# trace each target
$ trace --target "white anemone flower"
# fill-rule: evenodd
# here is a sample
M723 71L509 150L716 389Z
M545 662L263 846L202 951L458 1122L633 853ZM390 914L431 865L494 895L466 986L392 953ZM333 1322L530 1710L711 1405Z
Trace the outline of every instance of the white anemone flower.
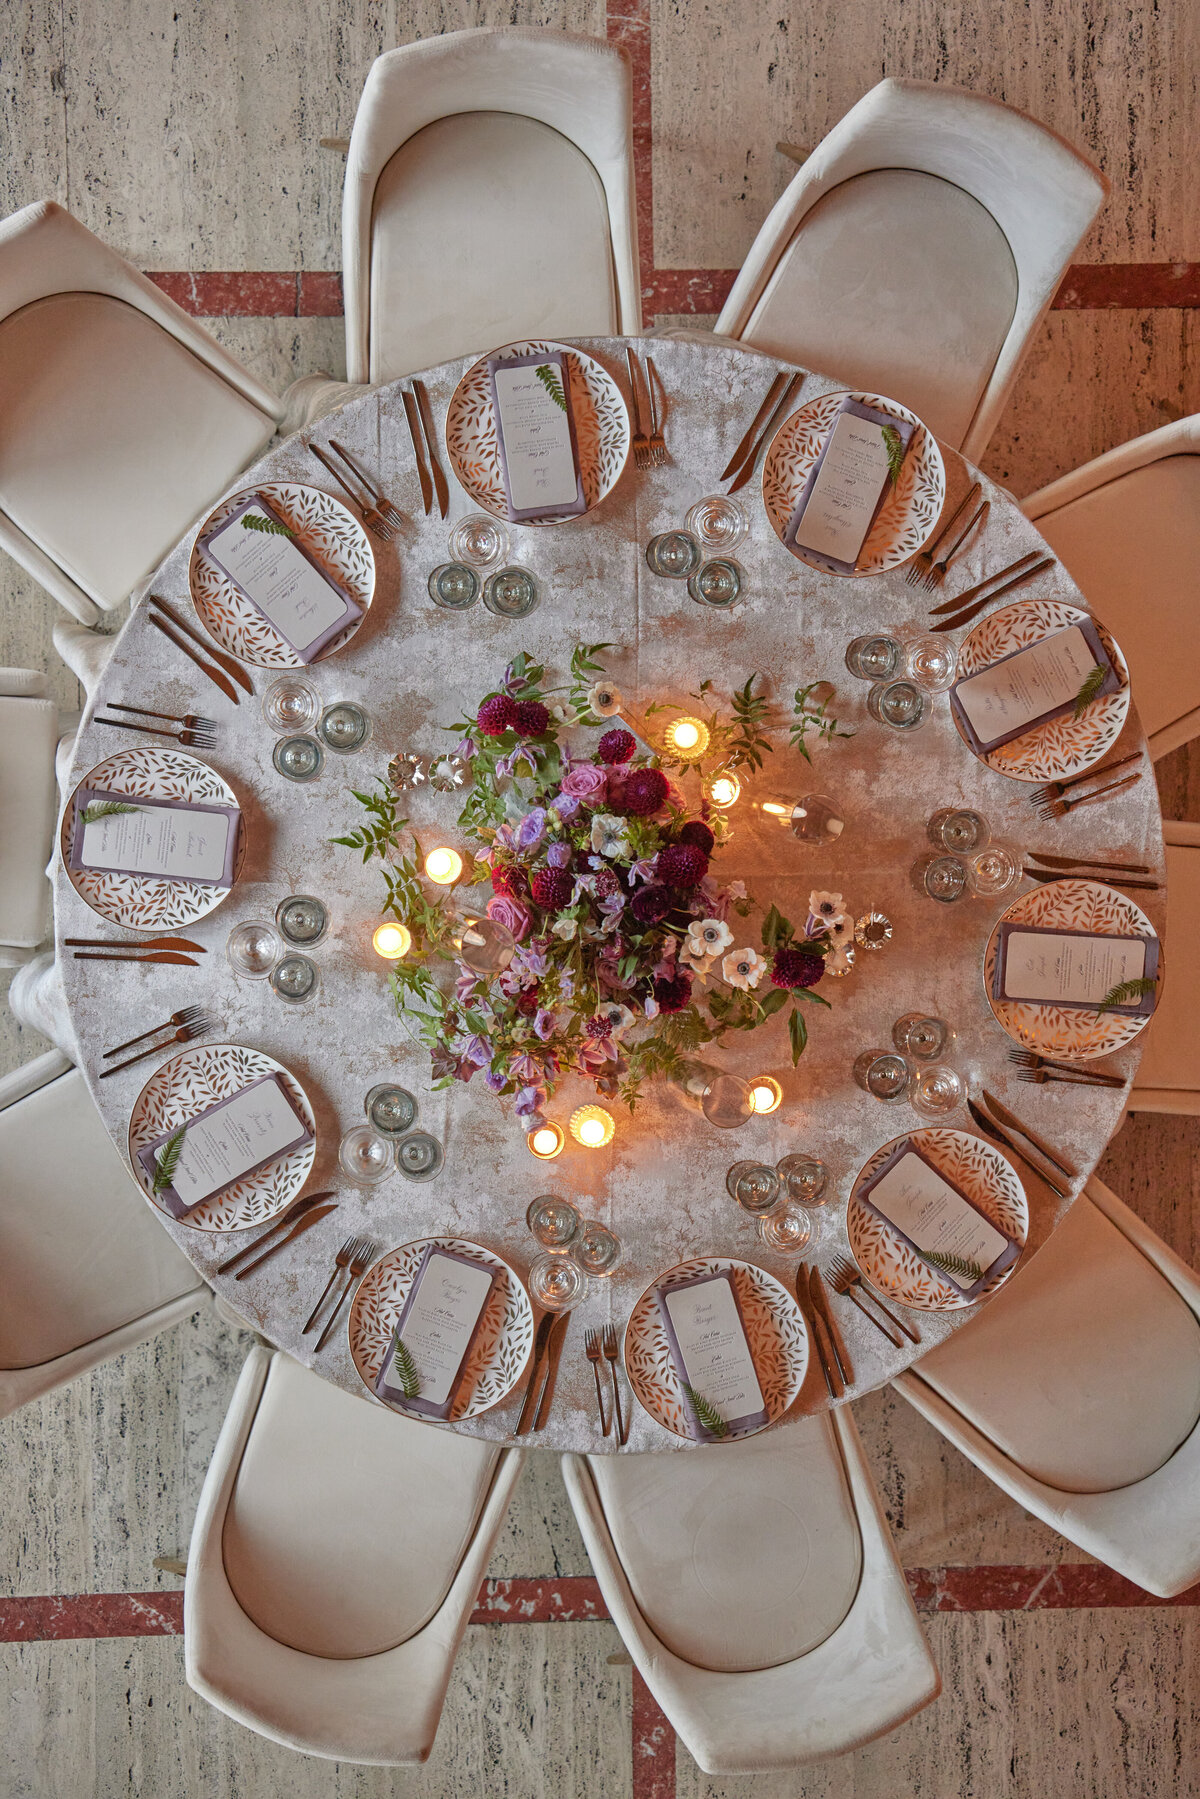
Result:
M827 923L835 917L846 911L842 893L814 889L809 896L809 913Z
M714 917L710 917L700 920L695 920L689 925L688 938L688 949L696 957L713 957L730 947L733 942L733 933L726 923Z
M837 946L853 941L854 927L854 918L847 912L841 912L829 918L827 926L827 933L832 943Z
M689 938L689 944L679 953L678 962L691 968L696 977L702 982L707 979L716 956L709 954L699 953Z
M767 968L767 962L751 946L731 952L725 956L722 965L722 974L728 985L743 991L756 988Z
M588 689L586 700L587 707L596 717L609 718L619 713L623 704L623 697L620 692L611 682L602 679Z
M610 858L619 858L629 853L631 846L625 831L626 820L620 816L598 813L593 817L591 827L591 848L599 855Z
M597 1009L596 1016L608 1019L611 1026L611 1035L618 1039L635 1021L634 1014L630 1008L616 1001L602 1003Z
M559 919L551 925L551 933L558 937L565 942L573 940L577 932L577 920L568 916Z

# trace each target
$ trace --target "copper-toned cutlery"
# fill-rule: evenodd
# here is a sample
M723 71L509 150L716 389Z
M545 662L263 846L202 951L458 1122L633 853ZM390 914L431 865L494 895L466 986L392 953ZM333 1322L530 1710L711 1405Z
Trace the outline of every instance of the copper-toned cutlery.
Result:
M448 485L438 457L437 440L428 393L423 381L415 379L411 382L427 446L431 473L437 497L440 516L443 520L448 516L449 502Z
M430 475L426 466L422 442L423 431L414 396L407 387L400 390L413 449L420 486L424 511L427 516L433 511L433 490Z
M921 550L909 563L905 572L905 581L911 586L916 587L922 585L942 544L966 509L978 499L982 490L979 481L974 481L949 518L932 539L925 549Z
M1127 790L1142 778L1142 769L1096 791L1041 804L1037 809L1040 816L1044 821L1065 816L1073 811Z
M795 1287L797 1299L822 1368L830 1396L837 1400L843 1396L845 1387L827 1323L815 1304L810 1290L807 1265L802 1262L797 1269Z
M130 950L136 953L127 953L115 950L78 950L73 953L73 959L87 961L116 961L132 964L167 964L192 967L199 966L190 956L178 952L158 951L136 954L137 946L130 945Z
M919 1333L905 1320L893 1313L863 1280L859 1270L844 1255L834 1255L827 1269L831 1285L838 1294L851 1300L880 1333L886 1336L895 1347L902 1348L905 1335L914 1345L920 1342ZM879 1316L865 1304L866 1297L883 1317Z
M1061 1180L1036 1162L1012 1140L1012 1136L984 1112L973 1099L967 1098L968 1111L977 1128L983 1135L991 1138L1022 1162L1060 1198L1066 1200L1070 1198L1070 1190L1062 1185Z
M942 619L930 628L936 633L960 629L969 624L992 603L1016 587L1054 566L1054 557L1047 556L1031 565L963 610L956 612L950 617Z
M203 716L190 713L182 716L173 715L143 707L109 700L104 703L109 711L121 711L144 717L160 719L188 729L214 731L218 728L216 722Z
M562 1352L572 1313L568 1310L560 1315L550 1337L546 1361L546 1375L533 1427L536 1432L542 1430L547 1422L555 1391Z
M740 469L731 482L726 491L730 495L736 492L750 480L754 472L760 450L771 440L788 413L805 379L804 372L798 372L791 377L775 410L760 434L753 444Z
M239 1264L263 1249L265 1245L317 1205L334 1197L334 1190L330 1189L303 1196L294 1202L255 1239L230 1255L217 1265L215 1272L219 1274L229 1272Z
M108 1078L168 1048L173 1044L186 1044L208 1033L213 1027L212 1020L202 1015L177 1029L169 1035L121 1062L114 1063L100 1071L97 1078Z
M316 1353L323 1349L337 1323L343 1307L350 1296L356 1284L363 1276L378 1252L378 1246L373 1239L363 1236L357 1240L350 1258L348 1275L316 1345Z
M211 751L216 748L216 737L211 731L186 728L179 730L169 730L160 726L153 726L124 719L113 719L102 717L94 717L92 722L97 725L112 727L135 733L154 735L174 741L185 746Z
M398 528L405 524L405 517L379 486L378 482L369 476L359 461L337 440L330 438L330 447L356 476L373 499L376 506L385 519Z
M190 1024L203 1016L203 1006L193 1005L176 1012L165 1022L121 1044L103 1052L102 1059L110 1059L145 1042L152 1037L157 1037L173 1029Z
M602 1336L602 1346L604 1354L610 1365L614 1402L614 1420L619 1442L622 1446L627 1443L631 1422L631 1407L629 1411L623 1410L618 1377L619 1347L615 1327L610 1323L604 1326Z
M157 936L150 938L124 941L109 939L83 939L69 938L63 940L64 947L72 948L142 950L176 949L197 954L207 953L204 947L183 937L173 936ZM187 1021L183 1019L171 1019L172 1025ZM133 1045L123 1045L119 1048L131 1047Z
M361 493L355 491L318 444L310 442L307 446L310 452L342 490L359 512L364 526L383 541L390 542L394 536L394 528L374 504L370 494L364 499Z
M535 1335L531 1369L521 1410L513 1435L523 1435L529 1427L539 1401L545 1376L545 1358L551 1331L558 1314L546 1311L539 1320Z
M603 1353L600 1332L590 1327L585 1334L585 1354L593 1369L595 1384L598 1410L603 1436L607 1437L611 1433L612 1419L607 1413L604 1400L600 1369Z
M635 467L642 472L652 465L650 441L642 421L638 373L639 367L631 346L627 345L627 364L631 391L632 413L632 451Z
M1022 1136L1068 1180L1077 1179L1077 1172L1042 1138L1025 1124L990 1091L982 1089L982 1097L992 1115L1003 1125Z
M853 1367L843 1338L832 1312L820 1273L815 1264L809 1270L808 1281L810 1293L814 1307L825 1324L843 1383L848 1387L853 1383L854 1377Z
M652 357L647 354L645 359L646 367L646 385L650 403L651 419L650 446L652 466L663 466L669 460L662 429L666 414L666 391ZM661 397L662 408L660 414L659 393Z
M1026 797L1031 805L1048 804L1066 795L1074 787L1105 774L1113 773L1140 760L1142 752L1138 750L1116 760L1090 767L1075 775L1064 779L1054 780L1032 789ZM1034 856L1034 859L1054 863L1059 866L1072 866L1071 859ZM1152 873L1149 868L1139 868L1138 872Z
M947 550L932 562L921 583L926 591L933 592L940 587L952 562L973 530L978 526L982 529L986 524L990 509L990 501L984 500L978 505Z

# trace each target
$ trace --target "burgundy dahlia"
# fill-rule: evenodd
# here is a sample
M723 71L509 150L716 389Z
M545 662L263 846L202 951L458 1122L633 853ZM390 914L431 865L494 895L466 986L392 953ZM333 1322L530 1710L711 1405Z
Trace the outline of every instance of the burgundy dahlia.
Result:
M598 1014L588 1019L585 1026L585 1034L594 1040L604 1040L611 1036L613 1027L611 1018Z
M597 872L594 882L594 889L596 898L602 900L613 897L622 890L620 881L614 870L608 867L603 867Z
M477 728L486 736L499 736L516 727L518 718L518 705L509 695L499 694L484 701L477 712Z
M673 903L670 894L664 887L651 885L642 888L636 892L631 902L630 909L634 918L642 925L647 926L660 922L670 911Z
M777 949L772 963L771 978L774 985L787 989L808 988L814 986L821 978L824 972L823 957L794 947Z
M694 845L707 856L711 855L715 842L715 836L709 826L701 820L695 819L686 823L678 833L677 838L678 843Z
M661 1013L673 1013L684 1009L689 1002L691 993L691 981L686 975L678 975L672 979L659 978L653 982L653 995Z
M671 886L688 889L696 887L708 871L708 857L705 852L692 843L680 842L666 846L659 854L656 865L656 874L659 880Z
M530 891L535 904L547 911L556 911L569 904L574 885L572 877L567 871L549 867L535 869L530 878Z
M609 765L621 765L630 761L636 751L636 741L630 732L622 728L606 731L600 739L597 751L600 760Z
M523 900L528 895L528 880L525 870L517 864L492 866L490 878L493 892L516 899Z
M516 716L515 727L519 735L526 737L537 737L545 733L550 723L550 715L547 707L542 702L526 700L516 703Z
M620 808L626 815L645 816L657 811L663 804L668 794L668 780L661 770L650 768L634 769L626 778Z
M535 986L523 989L517 996L515 1002L515 1008L519 1014L529 1017L534 1015L537 1011L539 1006L539 989Z

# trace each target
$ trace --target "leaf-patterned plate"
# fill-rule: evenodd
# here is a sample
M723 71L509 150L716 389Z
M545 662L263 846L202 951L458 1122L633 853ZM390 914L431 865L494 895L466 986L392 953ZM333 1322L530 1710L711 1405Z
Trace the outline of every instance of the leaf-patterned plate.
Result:
M209 914L229 895L230 887L127 874L71 869L69 837L75 812L75 794L82 788L102 788L129 795L130 799L151 798L240 807L236 793L215 770L188 753L163 747L139 747L116 753L94 767L76 786L60 821L60 852L65 872L79 896L100 916L129 929L158 930L192 925ZM243 814L234 868L234 882L239 878L246 851L246 822Z
M520 1380L530 1359L534 1338L533 1312L528 1293L513 1269L499 1256L479 1244L454 1237L423 1238L387 1252L370 1267L358 1287L348 1318L349 1347L357 1372L370 1393L375 1396L375 1381L390 1347L395 1328L426 1248L431 1246L460 1255L498 1273L451 1410L450 1422L478 1416L503 1401Z
M654 1291L665 1283L703 1274L731 1274L770 1423L786 1413L803 1386L809 1355L808 1333L798 1303L774 1276L753 1264L727 1258L696 1258L668 1270L646 1288L632 1310L624 1337L624 1361L630 1384L641 1405L657 1423L681 1438L692 1440L683 1398Z
M995 999L992 992L1000 924L1007 922L1053 929L1082 930L1104 935L1156 936L1154 927L1136 902L1106 885L1086 879L1063 878L1018 896L1004 911L990 935L984 956L983 975L986 997L997 1020L1017 1044L1044 1056L1083 1060L1107 1055L1131 1041L1144 1028L1152 1014L1137 1016L1101 1012L1094 1008L1068 1007Z
M314 1114L304 1089L288 1069L264 1053L240 1045L203 1045L189 1046L163 1063L147 1082L134 1105L128 1132L129 1154L135 1177L151 1202L167 1217L174 1217L152 1190L150 1180L136 1158L138 1149L264 1076L277 1074L302 1119L313 1133L311 1140L242 1179L192 1209L178 1222L209 1232L239 1231L265 1223L278 1216L300 1194L313 1166L316 1150Z
M542 339L511 344L491 354L505 357L562 351L566 354L584 494L589 512L605 498L619 481L631 449L631 433L627 407L616 381L597 360L574 347ZM446 449L458 481L475 504L497 517L508 517L498 435L486 356L471 365L457 384L448 407L445 428ZM548 525L570 522L569 518L547 517L522 520L523 524Z
M877 1149L859 1171L847 1207L847 1229L851 1251L864 1277L884 1295L904 1305L931 1312L966 1309L999 1289L1019 1264L1019 1259L987 1283L975 1300L966 1299L938 1271L901 1240L893 1228L858 1198L862 1186L904 1139L898 1136ZM1001 1152L974 1135L951 1128L933 1127L903 1133L1003 1234L1023 1246L1028 1236L1029 1217L1025 1191L1015 1170Z
M1035 782L1069 778L1095 765L1113 747L1124 727L1130 707L1129 673L1121 650L1098 619L1092 619L1108 654L1124 683L1117 692L1092 701L1077 721L1069 714L1044 724L982 756L988 767L1017 780ZM1087 611L1050 598L1016 602L983 619L970 633L960 648L958 678L976 673L1009 655L1091 616ZM962 737L962 726L952 708L952 715Z
M362 607L363 612L313 658L321 662L345 647L358 630L370 608L375 588L375 560L365 530L342 503L317 488L291 482L264 482L226 497L202 522L193 544L189 565L189 588L201 622L221 648L250 665L266 668L299 668L306 665L263 615L247 601L199 548L199 537L216 527L252 493L268 498L318 565Z
M873 394L839 392L822 395L804 404L781 424L768 449L762 468L762 493L768 518L781 542L805 483L819 455L839 407L846 397L917 425L897 481L880 510L859 555L853 575L862 576L883 572L908 560L925 545L939 518L945 498L945 468L937 441L914 414L896 402ZM820 567L805 550L789 545L792 554L810 566Z

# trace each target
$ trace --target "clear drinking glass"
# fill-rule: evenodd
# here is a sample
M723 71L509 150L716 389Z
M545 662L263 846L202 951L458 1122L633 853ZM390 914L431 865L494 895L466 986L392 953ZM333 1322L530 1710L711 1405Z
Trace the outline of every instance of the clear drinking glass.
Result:
M954 1038L953 1028L942 1018L913 1011L904 1015L895 1021L892 1030L892 1042L897 1051L923 1062L935 1062Z
M904 1098L908 1093L912 1080L912 1072L904 1057L886 1049L878 1048L862 1052L853 1064L853 1078L862 1090L881 1100L891 1102Z
M778 1204L782 1189L782 1183L776 1170L768 1164L751 1161L742 1161L734 1164L726 1174L726 1189L742 1209L754 1216L768 1212Z
M742 571L739 564L727 557L713 559L704 563L688 580L687 586L689 595L693 601L710 607L722 609L733 605L740 595L742 580Z
M479 568L489 568L505 559L509 555L510 542L509 535L503 522L489 515L478 513L467 516L458 522L450 533L448 545L450 555L453 561Z
M321 696L312 684L298 674L288 673L276 679L265 691L261 704L262 715L271 728L281 735L307 731L315 724L321 709Z
M765 1246L779 1254L800 1254L813 1237L814 1223L810 1214L798 1205L786 1204L778 1205L769 1213L757 1219L758 1235Z
M276 963L269 976L271 987L279 998L289 1003L298 1004L312 999L319 985L319 972L316 965L307 957L292 951Z
M281 738L275 746L271 759L276 770L287 779L304 784L319 777L324 766L324 750L316 738L306 735L294 735Z
M607 1226L597 1221L586 1220L581 1222L577 1235L570 1245L568 1253L586 1275L604 1279L612 1274L623 1258L623 1247L617 1237Z
M572 1204L554 1194L543 1194L533 1199L527 1209L526 1224L533 1235L546 1251L557 1252L566 1251L580 1229L580 1214Z
M366 1123L351 1128L341 1139L338 1155L339 1167L353 1184L373 1187L388 1177L392 1169L392 1152L390 1143Z
M416 1116L417 1108L415 1099L406 1089L391 1083L379 1083L367 1092L364 1104L365 1113L375 1131L383 1136L391 1138L400 1136L409 1130Z
M646 550L646 561L652 572L664 578L685 579L699 567L702 559L700 546L689 531L676 530L659 534L651 539Z
M966 890L967 880L966 867L959 857L946 854L940 855L934 854L920 857L911 869L910 878L916 890L941 903L952 903L960 899Z
M776 1171L785 1184L789 1201L811 1207L825 1203L828 1174L826 1166L817 1158L798 1152L783 1157L776 1163Z
M531 1263L527 1279L527 1286L531 1296L543 1310L556 1313L570 1310L585 1297L588 1287L588 1277L582 1268L568 1255L547 1253L538 1257Z
M990 827L984 815L971 808L946 807L938 810L928 820L927 837L936 848L958 855L983 849L990 841Z
M837 841L843 833L845 822L837 803L823 794L804 794L799 800L792 813L790 829L796 838L812 845L827 845Z
M340 754L355 754L367 744L371 734L371 719L363 708L351 701L339 701L325 708L318 723L318 736L327 749Z
M483 602L486 609L498 616L510 618L524 617L534 610L538 602L537 587L532 572L519 567L510 566L498 570L488 577L483 589Z
M688 511L685 522L688 532L693 535L704 552L730 552L740 543L747 533L749 522L746 510L739 502L726 495L710 495L696 502Z
M480 597L481 585L476 569L463 562L454 562L436 566L430 573L427 585L429 596L437 606L449 610L466 610L473 606Z
M944 635L927 633L908 640L903 647L903 671L907 678L915 682L927 692L938 693L946 691L953 683L957 672L958 658L957 651Z
M414 1132L399 1139L395 1145L395 1164L399 1172L408 1179L414 1181L423 1181L431 1179L439 1173L443 1165L444 1157L442 1147L436 1138L425 1132Z
M857 637L848 645L845 655L845 665L852 674L859 678L873 682L887 681L895 675L901 664L901 646L897 640L886 635L870 634Z
M908 1097L913 1108L924 1117L941 1118L954 1111L964 1101L965 1085L960 1075L950 1065L936 1062L920 1068L915 1075Z
M268 976L282 952L281 939L272 925L264 921L247 920L233 927L226 940L226 957L235 974L244 979L260 979Z
M328 928L328 913L323 903L314 897L306 895L291 895L280 902L275 914L275 921L282 935L290 944L304 946L313 945L323 938Z
M461 921L462 935L456 941L456 955L467 967L481 976L490 977L500 973L509 965L515 950L515 939L508 929L485 915L463 917Z
M929 695L912 680L900 679L884 683L878 683L870 689L867 699L867 709L872 718L894 730L909 731L921 728L931 713L931 701Z
M754 1114L750 1083L697 1060L684 1061L683 1074L672 1078L671 1084L689 1106L702 1112L709 1121L720 1128L739 1128Z
M1000 844L992 844L966 859L967 882L971 892L981 897L990 897L1002 894L1018 884L1022 877L1021 862L1013 851Z

